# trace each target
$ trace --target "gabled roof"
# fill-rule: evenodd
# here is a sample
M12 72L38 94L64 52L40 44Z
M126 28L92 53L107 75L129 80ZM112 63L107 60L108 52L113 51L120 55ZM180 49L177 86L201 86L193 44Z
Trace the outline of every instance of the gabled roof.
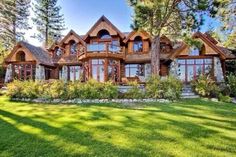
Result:
M85 45L85 43L83 39L81 39L83 38L79 36L75 31L71 30L70 30L68 34L60 41L60 45L61 44L67 40L65 39L67 39L72 35L74 35L81 43Z
M235 59L236 57L229 49L215 45L217 44L217 41L208 34L204 34L200 32L197 32L193 34L193 38L198 38L202 40L204 42L210 47L217 53L219 54L221 58L225 60L226 59ZM187 44L183 42L182 42L181 46L180 46L174 50L173 54L171 54L170 58L173 59L179 54L183 51L182 50L186 48L187 46Z
M26 48L36 60L39 64L47 65L50 66L54 66L53 62L47 51L40 47L37 47L30 44L26 42L22 41L18 43L17 44L14 48L13 50L8 56L5 60L7 62L12 56L16 51L19 46Z
M145 37L145 41L147 39L151 40L151 38L149 34L145 31L143 30L139 30L141 31L133 31L129 33L127 37L126 37L124 41L125 43L129 41L135 34L140 33L144 36L142 37Z
M100 23L104 21L105 22L110 26L117 32L120 37L124 39L125 37L125 35L114 25L103 15L93 26L87 33L83 38L85 40L86 40L91 32L96 29L96 28Z

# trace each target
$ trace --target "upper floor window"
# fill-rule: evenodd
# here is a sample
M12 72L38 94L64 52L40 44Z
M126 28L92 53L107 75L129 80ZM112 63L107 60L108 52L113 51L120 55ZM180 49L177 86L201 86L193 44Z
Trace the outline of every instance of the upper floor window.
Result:
M57 47L56 47L55 51L55 55L59 57L60 56L62 55L62 51L61 48Z
M199 56L200 55L200 51L199 48L195 47L193 47L190 49L189 56Z
M133 50L135 52L142 52L143 50L143 45L142 38L139 36L138 36L134 39Z
M19 51L21 52L18 52L16 56L16 60L19 61L23 62L26 61L25 57L25 53L23 51Z
M101 39L111 39L111 37L108 31L106 30L101 30L100 32L99 30L98 37Z
M74 55L75 54L77 53L77 43L75 41L71 41L70 44L70 54Z

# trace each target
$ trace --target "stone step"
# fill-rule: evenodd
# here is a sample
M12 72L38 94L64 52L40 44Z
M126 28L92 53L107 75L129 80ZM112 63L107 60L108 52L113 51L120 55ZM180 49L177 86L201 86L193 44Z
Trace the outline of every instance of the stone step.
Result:
M198 95L194 95L190 96L181 96L182 99L187 99L200 98Z
M191 92L186 92L188 93L184 93L180 94L183 96L192 96L197 95L195 93Z

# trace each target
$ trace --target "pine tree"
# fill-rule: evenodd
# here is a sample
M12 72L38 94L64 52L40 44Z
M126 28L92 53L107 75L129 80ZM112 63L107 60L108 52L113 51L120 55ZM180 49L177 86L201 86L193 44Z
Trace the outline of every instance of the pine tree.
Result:
M152 42L151 57L152 73L155 75L159 75L160 67L160 36L163 34L168 35L175 36L179 37L183 31L183 30L188 31L195 30L199 28L199 26L203 24L204 20L204 14L208 12L210 14L215 14L214 8L213 1L207 0L209 1L203 0L168 0L128 0L130 6L134 7L134 23L132 27L135 29L143 29L149 32L153 38Z
M28 22L28 21L30 14L29 7L30 9L30 0L2 0L0 4L1 11L0 12L0 38L3 42L4 40L4 45L9 49L18 41L24 39L24 31L30 28Z
M35 18L33 18L33 21L36 25L39 32L35 37L39 39L39 41L44 41L44 43L46 47L49 46L50 42L51 39L56 40L60 38L61 36L61 30L62 32L65 28L63 15L61 14L60 13L61 7L59 6L57 6L57 0L36 0L36 4L35 2L34 7Z

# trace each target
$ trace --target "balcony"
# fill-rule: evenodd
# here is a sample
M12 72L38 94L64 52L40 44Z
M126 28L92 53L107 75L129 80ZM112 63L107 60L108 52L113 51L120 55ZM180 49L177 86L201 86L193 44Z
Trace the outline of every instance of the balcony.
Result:
M121 47L119 46L106 43L107 44L103 43L99 44L89 44L87 45L85 53L84 53L79 56L79 60L82 60L86 58L113 58L122 59L124 58L124 54Z

